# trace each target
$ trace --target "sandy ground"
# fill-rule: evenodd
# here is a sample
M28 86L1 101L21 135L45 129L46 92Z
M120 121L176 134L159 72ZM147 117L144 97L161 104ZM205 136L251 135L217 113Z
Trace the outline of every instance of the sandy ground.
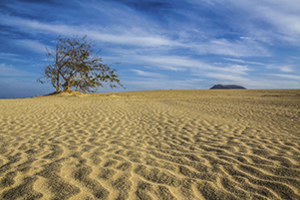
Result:
M162 91L128 92L108 94L80 95L58 95L21 99L0 100L0 199L140 199L144 200L155 199L300 199L300 90L170 90Z

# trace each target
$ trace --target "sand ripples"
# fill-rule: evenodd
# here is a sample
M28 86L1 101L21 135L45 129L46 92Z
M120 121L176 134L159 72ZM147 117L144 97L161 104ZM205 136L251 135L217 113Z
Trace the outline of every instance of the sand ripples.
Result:
M215 92L193 91L158 91L154 92L126 93L114 96L54 97L46 97L18 100L0 100L0 199L164 199L300 199L300 157L299 120L297 110L299 103L293 95L295 91L288 93L288 97L266 97L269 93L245 93L248 98L241 98L239 93L228 92L220 94Z

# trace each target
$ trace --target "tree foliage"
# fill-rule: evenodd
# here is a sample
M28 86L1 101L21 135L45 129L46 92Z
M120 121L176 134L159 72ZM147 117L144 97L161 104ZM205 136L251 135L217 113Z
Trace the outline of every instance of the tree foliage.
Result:
M51 64L47 65L43 68L43 76L36 80L41 83L50 82L55 89L58 93L61 89L64 91L70 91L72 87L77 91L79 90L83 92L95 92L98 87L104 87L103 83L107 83L111 88L115 88L118 85L124 88L119 79L116 70L109 67L111 65L103 64L101 58L97 56L99 52L94 53L92 42L86 41L86 35L82 38L78 38L78 36L74 36L73 38L62 38L59 36L56 42L56 49L51 53L47 48L47 56L48 60L52 61Z

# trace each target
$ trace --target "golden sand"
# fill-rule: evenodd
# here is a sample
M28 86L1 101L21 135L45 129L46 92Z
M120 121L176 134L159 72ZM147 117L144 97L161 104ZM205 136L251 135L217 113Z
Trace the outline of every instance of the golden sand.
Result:
M73 94L62 94L24 99L0 100L0 199L130 199L134 200L167 199L300 199L300 90L171 90L169 91L151 91L85 95Z

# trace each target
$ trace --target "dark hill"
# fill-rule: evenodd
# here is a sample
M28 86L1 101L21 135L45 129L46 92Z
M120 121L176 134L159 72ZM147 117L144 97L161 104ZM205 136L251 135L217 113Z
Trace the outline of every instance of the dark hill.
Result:
M236 85L224 85L219 84L215 85L209 89L247 89L245 87Z

